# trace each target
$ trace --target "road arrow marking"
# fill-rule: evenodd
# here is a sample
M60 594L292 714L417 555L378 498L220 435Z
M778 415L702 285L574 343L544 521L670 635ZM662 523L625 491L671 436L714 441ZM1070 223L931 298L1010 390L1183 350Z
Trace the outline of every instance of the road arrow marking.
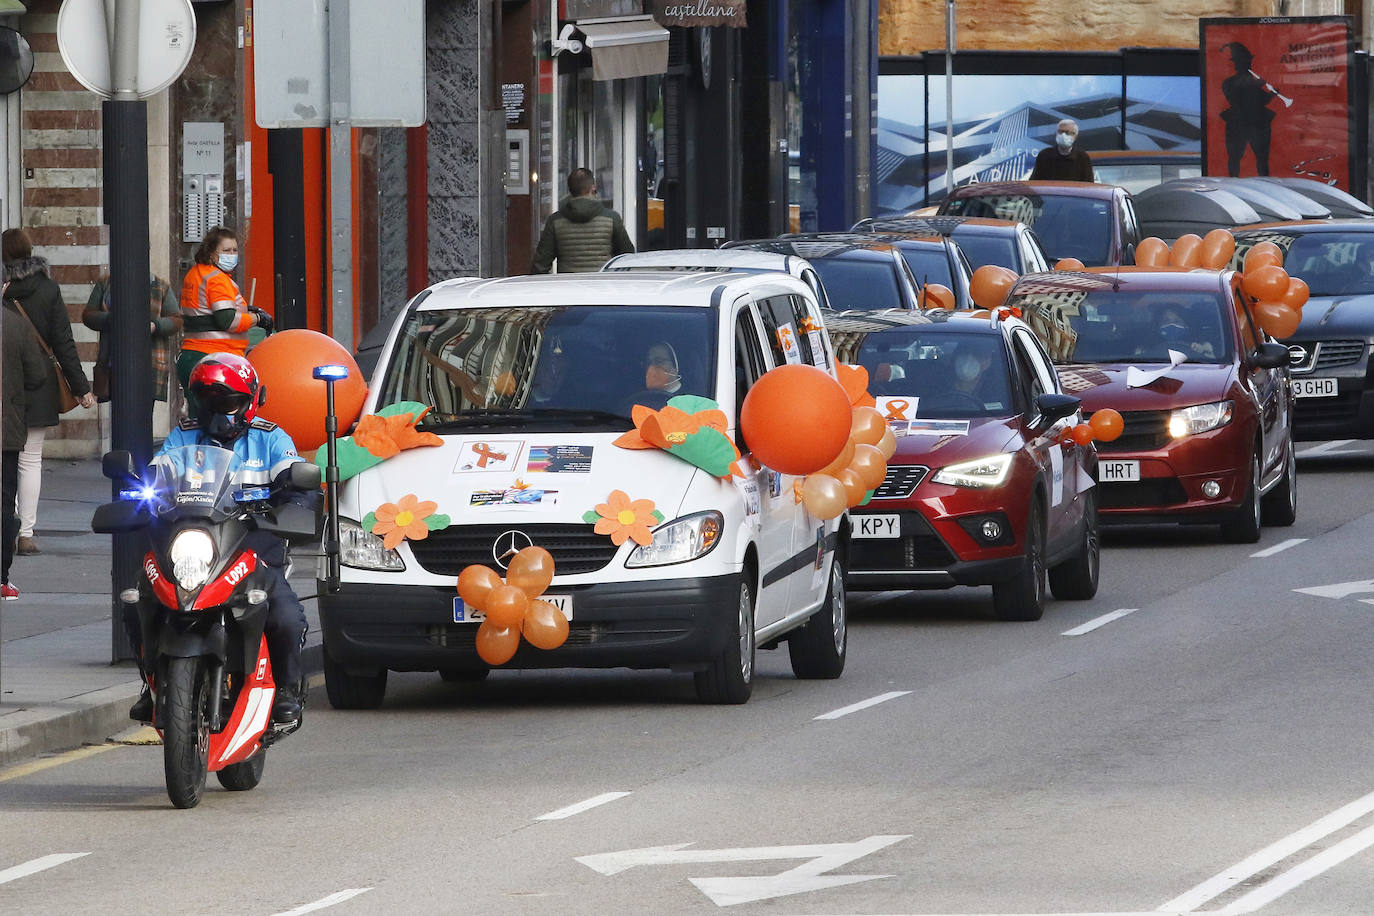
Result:
M1334 599L1342 599L1357 594L1367 592L1374 592L1374 580L1359 580L1328 585L1294 589L1295 592Z
M886 875L855 875L839 876L822 874L906 839L912 835L877 835L852 843L843 843L720 849L688 849L689 844L652 847L577 857L577 861L604 875L614 875L637 866L796 859L809 859L806 863L777 875L756 877L691 878L692 883L721 907L857 883L890 876Z

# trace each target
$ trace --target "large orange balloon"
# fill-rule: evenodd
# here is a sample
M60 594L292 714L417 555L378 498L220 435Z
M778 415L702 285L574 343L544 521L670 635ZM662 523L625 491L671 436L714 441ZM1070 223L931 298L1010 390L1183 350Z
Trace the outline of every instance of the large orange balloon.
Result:
M819 368L803 364L789 364L766 372L750 389L743 402L739 418L740 428L753 456L765 466L782 473L799 475L810 474L829 464L840 453L849 437L851 414L849 397L836 379Z
M970 282L970 294L975 304L982 308L994 309L1002 305L1015 282L1017 278L1016 274L1007 268L997 265L987 264L974 270Z
M919 306L923 309L932 309L936 308L948 310L954 310L958 305L953 291L941 284L935 283L928 283L921 289Z
M835 475L835 479L839 481L845 492L846 505L851 508L856 507L865 498L868 488L864 485L864 481L857 472L850 468L844 468Z
M476 651L483 661L492 666L503 664L511 658L519 647L520 631L518 627L498 627L488 619L480 625L475 636Z
M875 445L882 439L884 434L888 429L887 422L882 413L875 408L863 407L853 408L850 434L856 445L861 444Z
M1247 270L1244 276L1243 287L1245 294L1256 300L1265 301L1277 301L1287 292L1289 284L1289 276L1282 267L1267 265L1254 270Z
M1211 231L1203 238L1202 261L1203 266L1216 270L1221 270L1229 265L1234 255L1235 247L1234 237L1229 230L1219 228Z
M525 592L513 585L506 584L493 589L487 597L484 609L488 621L501 628L519 628L531 601Z
M461 572L457 581L457 589L460 597L469 608L483 609L487 598L493 590L503 584L500 576L488 567L474 564L466 567Z
M1292 335L1301 324L1301 312L1281 302L1273 301L1261 301L1254 308L1255 317L1263 329L1273 337L1281 339Z
M1124 429L1124 420L1122 416L1117 410L1110 408L1103 408L1093 413L1088 422L1096 439L1105 442L1109 442L1118 438Z
M555 574L553 557L547 550L538 546L531 546L521 549L511 560L507 569L507 582L524 592L531 599L537 598L549 587Z
M1086 267L1083 262L1076 258L1069 257L1061 259L1054 265L1054 269L1058 271L1067 271L1082 270Z
M886 458L877 446L859 443L856 447L853 458L848 468L856 472L862 480L866 490L873 490L881 485L886 475L887 467Z
M845 511L847 500L847 494L843 485L833 476L822 474L813 474L806 477L802 489L803 504L811 515L822 520L829 520L837 517Z
M1140 241L1135 252L1135 262L1137 266L1152 267L1160 267L1165 266L1169 263L1170 250L1168 245L1160 238L1151 236Z
M1190 232L1179 237L1174 243L1170 251L1169 265L1174 267L1193 268L1201 265L1203 238Z
M349 373L347 378L334 383L335 403L339 431L347 430L357 418L367 394L367 382L350 353L332 338L313 330L293 329L272 334L248 352L247 357L253 364L266 391L266 401L257 414L277 424L291 436L298 451L308 452L325 443L326 382L312 378L313 368L323 365L344 365Z
M1285 304L1295 309L1301 309L1309 299L1310 291L1308 284L1300 278L1290 276L1288 287L1279 300Z
M560 610L549 601L536 600L531 602L522 625L522 632L526 640L537 648L545 650L556 649L566 641L569 633L569 622Z
M1283 262L1283 252L1277 245L1271 242L1264 241L1256 244L1247 251L1243 264L1244 273L1248 274L1265 266L1281 266Z

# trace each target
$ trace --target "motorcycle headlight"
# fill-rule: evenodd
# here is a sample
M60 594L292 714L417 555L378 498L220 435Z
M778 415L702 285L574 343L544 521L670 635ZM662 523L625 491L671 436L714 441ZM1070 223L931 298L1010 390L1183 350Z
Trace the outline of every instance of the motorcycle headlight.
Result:
M1003 483L1011 465L1013 456L1009 453L1000 454L947 466L933 475L932 481L936 483L962 487L982 489L996 487Z
M630 555L626 562L627 568L637 568L667 565L685 562L701 557L708 553L719 543L723 529L723 515L717 511L708 511L675 520L654 530L652 543L637 547Z
M182 588L188 591L197 589L208 580L214 558L214 544L209 534L199 529L188 529L179 533L172 542L170 549L170 557L173 569L173 576Z
M1230 400L1221 401L1178 409L1171 412L1168 428L1170 435L1174 438L1210 431L1222 427L1230 422L1234 413L1234 403Z
M340 518L340 563L353 568L377 571L405 571L405 564L397 551L386 549L382 538L364 529L358 523Z

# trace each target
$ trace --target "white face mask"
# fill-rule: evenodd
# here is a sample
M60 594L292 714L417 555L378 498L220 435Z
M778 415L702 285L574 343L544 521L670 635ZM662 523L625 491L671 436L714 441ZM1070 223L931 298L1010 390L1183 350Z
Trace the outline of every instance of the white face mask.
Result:
M239 258L237 253L222 253L217 256L217 264L221 270L228 272L233 270L237 266Z
M977 378L981 370L980 362L975 358L969 357L957 360L955 366L956 375L959 380L967 382Z
M1067 152L1073 145L1076 139L1076 135L1060 131L1056 136L1056 144L1061 151Z

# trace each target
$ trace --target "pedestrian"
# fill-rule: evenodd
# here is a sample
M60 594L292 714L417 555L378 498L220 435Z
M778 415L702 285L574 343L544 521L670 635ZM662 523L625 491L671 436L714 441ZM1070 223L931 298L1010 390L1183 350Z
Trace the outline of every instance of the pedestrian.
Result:
M166 281L150 273L149 302L150 316L152 390L155 401L164 403L169 399L173 354L178 351L183 319L177 299ZM110 275L105 273L95 283L83 313L83 323L100 335L93 375L93 391L99 403L110 401L109 384L111 364L111 344Z
M44 386L48 378L49 364L30 325L13 309L0 309L0 332L3 336L3 401L0 436L0 537L0 599L13 600L19 597L18 589L10 582L9 574L16 548L20 525L16 509L20 455L28 438L27 407L29 399Z
M1091 160L1087 153L1077 147L1079 128L1075 121L1066 118L1059 121L1054 144L1043 149L1037 154L1030 180L1061 180L1091 182L1095 180Z
M196 364L208 353L229 353L244 356L249 346L249 330L256 325L269 333L273 330L273 319L266 312L247 303L231 275L239 261L238 238L232 230L218 225L207 232L195 253L195 263L184 279L180 300L184 335L176 366L178 379L186 397L187 416L195 418L198 409L189 387L190 375Z
M533 258L531 272L535 274L549 274L556 259L559 273L598 271L612 256L635 251L620 215L604 206L597 196L598 188L590 169L578 168L569 175L567 183L569 194L546 222Z
M9 284L4 300L6 308L13 309L29 323L56 363L48 372L45 384L29 397L26 413L28 432L24 447L19 456L17 503L20 525L16 550L18 555L34 555L40 553L34 534L41 487L42 452L47 429L58 425L61 395L57 373L59 368L79 406L91 408L97 403L80 363L67 310L58 284L52 280L47 259L33 254L32 240L23 229L13 228L0 233L0 257L4 265L4 278Z

